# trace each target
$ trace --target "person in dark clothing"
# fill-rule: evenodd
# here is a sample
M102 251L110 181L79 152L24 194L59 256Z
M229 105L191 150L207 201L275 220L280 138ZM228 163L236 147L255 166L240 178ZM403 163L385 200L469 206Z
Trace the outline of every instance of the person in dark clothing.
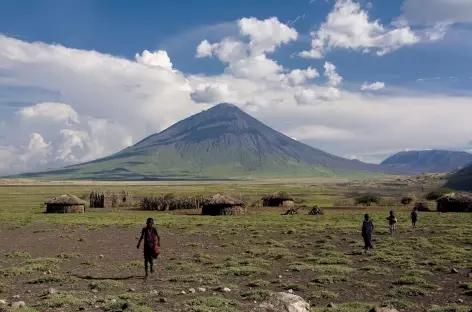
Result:
M416 224L418 220L418 215L416 207L415 209L414 207L411 213L411 217L412 225L413 228L416 228Z
M369 249L373 249L372 240L372 235L374 230L374 226L368 214L365 214L363 223L362 228L362 234L364 241L365 247L365 251L366 253Z
M160 247L160 237L157 232L156 228L154 226L154 221L152 218L148 218L146 223L146 227L142 229L141 236L138 243L137 248L139 249L142 242L144 238L144 245L143 247L144 251L145 269L146 279L148 276L148 263L150 266L150 270L152 274L154 271L153 264L153 260L157 258L159 253L158 247Z
M390 214L389 217L385 218L389 221L389 230L391 235L393 235L394 231L396 230L396 226L397 220L395 215L394 214L393 210L390 210Z

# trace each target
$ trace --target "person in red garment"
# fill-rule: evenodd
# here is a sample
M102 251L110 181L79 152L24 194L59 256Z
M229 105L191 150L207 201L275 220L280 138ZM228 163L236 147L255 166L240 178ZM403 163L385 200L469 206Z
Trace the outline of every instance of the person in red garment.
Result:
M160 252L158 248L160 245L160 237L154 225L154 221L152 218L148 218L146 223L146 227L143 228L137 247L139 250L141 242L142 242L144 238L144 243L143 250L144 248L145 271L145 278L149 277L148 276L148 265L149 263L151 275L154 271L153 264L153 260L157 258Z

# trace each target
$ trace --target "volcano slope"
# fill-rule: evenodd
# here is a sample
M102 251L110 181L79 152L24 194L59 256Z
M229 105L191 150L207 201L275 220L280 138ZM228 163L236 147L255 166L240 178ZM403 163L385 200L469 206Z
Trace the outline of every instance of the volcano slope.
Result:
M388 173L401 173L398 169L369 164L354 160L350 160L330 154L295 140L267 126L232 104L219 104L211 108L189 117L160 132L147 137L136 144L110 156L85 163L45 172L23 174L15 177L32 178L65 179L124 180L183 180L198 179L205 180L298 177L362 177Z

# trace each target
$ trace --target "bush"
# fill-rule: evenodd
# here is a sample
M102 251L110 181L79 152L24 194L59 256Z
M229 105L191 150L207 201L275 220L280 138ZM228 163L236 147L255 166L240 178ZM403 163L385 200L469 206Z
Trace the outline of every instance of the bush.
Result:
M435 190L428 193L425 197L426 200L432 200L430 201L436 200L445 195L454 191L446 188L440 188L442 189Z
M152 196L147 196L142 198L139 205L140 209L150 211L165 211L183 209L198 209L204 204L205 199L202 195L176 197L172 194L164 194L166 195Z
M406 207L408 205L413 201L413 197L409 196L404 196L403 198L402 196L401 202L400 200L401 204L402 204Z
M373 194L365 194L360 196L355 199L357 204L361 204L367 206L369 206L374 203L377 204L379 204L382 199L379 195Z
M393 207L398 205L398 199L389 197L385 198L380 198L378 202L376 204L379 206L384 206Z

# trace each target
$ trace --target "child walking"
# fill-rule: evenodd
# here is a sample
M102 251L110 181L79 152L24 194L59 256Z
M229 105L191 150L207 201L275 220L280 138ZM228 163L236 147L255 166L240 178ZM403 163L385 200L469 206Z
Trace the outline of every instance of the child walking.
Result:
M154 221L152 218L148 218L146 223L146 227L143 228L141 234L137 247L139 249L142 241L144 238L144 243L143 250L144 248L145 271L145 278L149 277L148 276L148 265L149 263L151 275L154 271L153 264L153 260L157 258L160 253L158 247L160 247L160 237L157 232L156 228L154 226Z
M413 228L416 228L416 224L418 220L418 215L416 207L415 209L414 207L411 213L411 217L412 225Z
M374 230L374 226L368 214L365 214L363 223L362 228L362 234L364 241L365 247L365 251L363 252L367 253L369 249L373 249L372 240L372 235Z
M397 218L395 216L393 210L390 210L390 214L388 218L387 216L387 220L389 221L389 230L391 235L393 235L393 234L396 229Z

